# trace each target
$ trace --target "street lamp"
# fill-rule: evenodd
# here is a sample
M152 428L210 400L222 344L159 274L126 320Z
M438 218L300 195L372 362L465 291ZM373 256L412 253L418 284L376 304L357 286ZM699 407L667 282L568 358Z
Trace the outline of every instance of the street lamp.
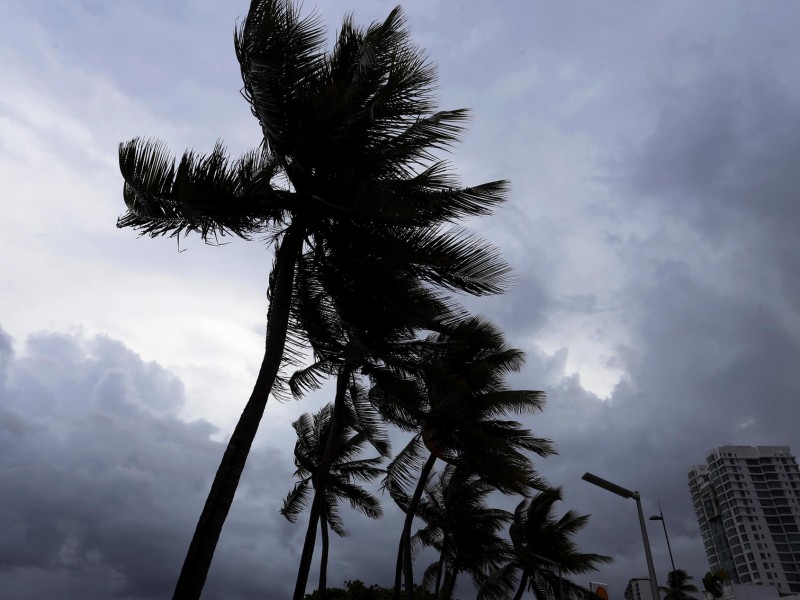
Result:
M649 520L657 521L661 521L664 531L666 540L671 563L672 567L672 573L676 571L672 553L666 526L665 521L659 500L658 504L659 510L659 515L654 515L649 517Z
M604 489L624 498L633 498L636 502L645 553L649 574L651 590L653 600L660 600L657 581L654 567L640 499L640 495L638 491L631 491L590 473L586 472L582 477L582 479Z

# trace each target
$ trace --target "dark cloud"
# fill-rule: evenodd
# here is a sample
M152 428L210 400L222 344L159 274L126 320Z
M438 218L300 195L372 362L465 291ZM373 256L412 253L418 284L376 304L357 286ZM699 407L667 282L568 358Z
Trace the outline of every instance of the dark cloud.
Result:
M3 482L2 522L6 524L0 537L0 583L4 598L163 598L171 591L184 552L223 447L209 438L216 429L205 421L183 422L173 414L185 402L182 382L156 363L144 361L118 341L100 336L88 340L74 335L41 333L30 337L22 354L12 354L9 335L0 332L0 356L6 379L0 391L0 478ZM288 539L289 526L277 513L278 497L267 494L278 479L289 486L291 465L285 452L262 448L255 453L221 543L208 586L208 598L242 598L271 591L278 597L287 595L286 564L279 548L270 548L270 541Z
M11 337L0 329L0 383L0 480L4 481L0 520L7 524L0 535L0 587L6 600L97 598L155 599L169 596L224 445L211 439L217 428L204 421L185 422L174 415L186 401L181 381L156 363L145 361L118 341L102 336L86 339L78 335L43 333L30 336L21 352L13 354ZM281 502L293 484L291 450L256 443L219 544L203 598L288 597L292 591L305 531L304 519L292 525L277 513ZM388 584L393 578L394 552L402 525L402 516L385 497L387 516L379 524L342 507L349 538L332 539L330 584L358 578ZM315 562L310 581L313 587L318 576Z
M800 453L796 424L800 330L800 245L797 241L800 135L794 4L767 11L736 2L674 3L660 7L583 3L580 10L543 3L511 3L502 10L410 2L407 8L414 34L441 67L443 106L472 106L476 121L455 159L467 183L506 177L515 183L511 202L475 228L503 250L519 277L508 296L464 302L503 326L512 342L528 352L528 363L513 385L549 392L546 411L527 420L536 434L554 439L560 454L537 464L552 484L565 486L565 506L593 516L581 539L582 550L614 555L615 563L587 579L607 581L618 600L629 578L646 574L634 504L580 481L586 470L642 492L646 515L663 503L677 564L699 579L707 568L689 498L686 472L720 444L787 444ZM210 423L181 420L186 395L180 379L110 338L48 333L31 336L21 349L0 330L0 520L0 586L4 598L161 598L169 594L223 447ZM5 22L10 87L26 93L3 106L5 116L32 133L2 147L33 156L28 173L40 173L42 161L75 173L76 180L110 183L100 191L62 184L107 211L109 194L118 192L112 145L125 137L152 134L167 137L172 148L207 147L223 134L237 147L258 143L258 131L237 91L241 84L229 34L235 16L247 10L208 3L191 16L185 7L161 7L153 15L128 6L117 11L96 3L50 11L39 2L19 5ZM287 597L293 585L305 524L288 524L276 512L292 481L290 431L277 448L258 440L211 568L207 598ZM258 244L208 252L198 241L180 256L172 240L114 247L103 237L103 255L113 257L113 272L146 273L163 288L151 311L162 311L167 293L183 299L198 274L206 291L220 285L218 273L259 284L230 297L263 296L265 257ZM348 539L332 539L330 583L352 578L389 584L401 518L386 501L386 517L379 524L347 513ZM60 314L101 332L140 295L137 278L110 313L90 314L78 303L62 306L90 277L59 284L54 305L25 285L30 269L3 278L21 291L14 303L13 332L44 326ZM581 349L575 323L594 323L611 337L602 340L607 361L622 378L606 400L587 390L588 375L571 371L570 358ZM18 226L35 250L76 253L83 263L97 255L97 232L38 235ZM661 578L669 565L659 523L650 523L650 537ZM359 23L386 16L386 9L366 0L352 6ZM341 20L339 4L324 1L320 10L332 32ZM230 305L203 299L210 313L235 319ZM98 154L90 171L74 168L77 153ZM72 272L48 254L35 264ZM19 217L20 225L45 222L36 211ZM148 107L163 123L144 118L131 106ZM109 288L87 287L87 293L104 299ZM63 197L41 187L36 197ZM46 160L33 150L46 144ZM119 207L104 217L110 225ZM50 282L53 271L36 274Z
M659 115L652 133L621 157L624 169L610 168L634 223L646 206L658 227L638 229L635 235L609 237L627 276L614 295L626 336L624 343L608 340L617 350L612 362L624 375L608 399L601 401L581 386L580 376L551 368L556 357L529 350L529 363L518 382L525 387L546 387L550 399L544 414L530 421L536 432L554 438L560 455L541 462L540 468L553 484L566 487L566 504L594 515L581 539L583 549L615 555L616 561L591 578L611 582L613 596L620 597L628 578L647 574L634 504L579 480L587 470L642 493L646 515L657 512L657 500L663 505L677 566L700 579L707 567L688 490L687 471L692 465L704 462L708 449L722 445L788 445L798 452L800 441L796 425L800 378L795 364L800 351L800 282L797 275L800 249L795 231L799 218L797 159L800 155L800 100L784 75L761 64L752 68L725 67L714 61L703 63L698 75L683 85L664 76L655 107ZM658 574L663 580L670 565L660 523L648 524ZM593 306L589 304L574 311L590 315Z

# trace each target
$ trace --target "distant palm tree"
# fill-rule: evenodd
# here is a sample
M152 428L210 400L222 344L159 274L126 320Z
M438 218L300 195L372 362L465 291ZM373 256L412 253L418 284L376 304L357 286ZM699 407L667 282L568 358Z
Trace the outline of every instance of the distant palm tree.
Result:
M714 599L722 598L724 590L723 586L725 581L726 581L730 578L724 570L718 570L716 571L708 571L701 580L704 588L704 595L708 598L709 596Z
M504 381L506 375L519 369L524 361L522 352L510 347L499 330L481 318L471 317L428 337L412 360L402 365L400 378L390 369L372 369L368 372L373 379L372 397L381 412L390 422L417 433L388 467L385 486L406 513L398 554L395 598L399 597L401 570L405 572L405 586L410 598L413 593L413 576L410 541L413 519L425 485L437 460L464 465L479 475L487 482L504 493L524 493L534 486L545 486L534 470L527 451L546 457L554 452L549 440L535 437L519 423L505 418L508 413L531 413L541 410L545 394L537 391L508 389ZM405 489L414 477L419 472L414 491L410 498Z
M697 592L698 588L690 582L693 578L687 574L683 569L677 569L668 573L667 580L667 586L660 586L660 590L665 593L664 600L694 600L694 597L690 595L690 592Z
M318 519L321 515L321 502L330 468L339 451L340 431L348 418L353 427L367 435L370 441L382 455L388 454L388 445L382 440L378 443L374 433L385 431L379 416L367 400L355 374L357 369L367 369L375 365L407 359L421 343L413 336L416 329L436 327L456 317L455 306L411 282L402 282L403 276L390 266L368 271L367 276L371 285L381 287L383 293L389 293L398 307L392 310L379 310L364 304L373 300L368 294L354 294L345 310L338 311L321 280L320 270L306 259L313 253L307 252L299 269L293 318L300 323L316 359L311 365L294 373L288 383L293 396L298 399L307 392L318 388L325 378L335 376L337 381L333 408L330 418L330 431L318 464L315 482L315 495L300 564L294 597L299 599L303 597L311 564ZM365 314L370 317L368 323L359 321Z
M437 111L433 96L436 80L434 69L411 40L400 9L393 10L385 21L361 30L346 18L331 52L326 52L322 23L317 17L301 18L292 0L254 0L234 40L244 84L243 91L264 135L261 146L231 163L221 143L206 157L187 150L177 165L162 143L137 138L120 146L120 168L125 181L123 195L128 210L117 223L152 236L197 233L209 243L226 234L266 237L276 245L275 258L269 281L265 352L253 391L231 436L197 525L173 597L195 600L201 595L213 554L272 388L283 361L286 339L296 333L291 316L298 266L305 251L313 252L313 266L326 271L320 278L336 307L365 324L371 312L393 310L396 300L381 286L368 287L365 266L390 268L387 273L403 273L399 279L478 295L501 291L508 269L493 250L471 236L441 228L463 217L488 214L505 197L506 183L498 181L463 189L436 154L456 142L467 114L465 110ZM363 292L368 294L355 306L348 299Z
M324 597L326 586L327 563L329 550L328 529L332 529L339 536L347 535L338 512L338 502L345 499L355 509L371 518L378 518L383 514L378 500L359 485L373 480L385 472L377 466L384 460L382 456L365 459L358 459L368 441L368 435L347 426L340 430L337 454L328 472L326 486L323 491L318 485L319 469L331 428L332 404L328 404L312 416L305 412L293 425L298 437L294 452L297 469L294 474L300 480L286 498L280 512L293 523L308 503L310 487L322 498L319 522L322 541L319 587L320 593ZM369 433L373 438L381 436L379 432L373 431ZM384 453L388 450L388 442L384 442Z
M509 557L510 545L499 533L512 519L512 515L507 511L487 506L486 498L497 489L467 467L447 464L436 480L426 485L426 493L418 508L418 514L426 524L416 533L415 539L425 545L434 546L439 552L439 560L427 567L423 580L426 587L433 585L435 599L451 600L459 574L467 573L478 588Z
M551 598L578 600L588 600L597 598L593 592L569 580L569 575L583 575L597 570L598 564L611 562L611 558L603 555L579 552L573 538L588 522L588 515L580 515L571 509L559 518L554 513L554 505L563 499L561 488L550 488L520 502L516 509L509 531L513 549L509 561L495 572L482 587L478 596L479 600L496 600L509 597L515 588L514 600L520 600L527 589L540 599Z

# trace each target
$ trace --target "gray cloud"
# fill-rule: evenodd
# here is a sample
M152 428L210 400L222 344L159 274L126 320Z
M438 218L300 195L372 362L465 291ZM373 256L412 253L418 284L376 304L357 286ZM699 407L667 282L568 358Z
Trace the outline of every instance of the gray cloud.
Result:
M800 320L797 159L800 154L800 82L796 75L798 6L785 4L761 11L737 2L671 3L667 5L510 3L503 9L413 1L406 4L414 34L441 67L443 106L472 106L476 120L454 159L466 182L509 177L514 189L509 205L476 226L513 263L519 281L508 296L466 303L500 324L529 357L514 385L548 391L548 408L528 422L536 433L554 439L561 454L539 464L542 473L566 490L565 506L594 515L581 539L583 549L615 555L617 559L592 578L609 582L617 599L629 578L645 572L634 505L579 481L587 470L641 491L648 513L662 500L677 563L699 579L707 568L689 500L685 471L720 443L787 444L800 451L795 417ZM3 195L10 197L4 254L20 258L2 265L5 319L18 344L37 327L63 331L82 323L90 332L105 331L180 371L190 395L176 376L111 338L49 333L33 335L17 352L8 334L0 334L0 519L0 586L10 598L90 597L153 598L168 595L222 450L225 426L182 420L243 380L245 355L257 358L262 346L264 285L269 258L258 244L210 250L197 243L178 256L173 242L135 241L112 228L121 206L114 144L136 134L163 136L177 152L186 144L203 149L224 135L236 149L258 143L258 130L238 92L240 81L229 38L234 19L248 8L206 3L164 5L150 13L131 6L82 3L53 11L41 1L15 5L0 27L6 95L0 105ZM208 598L286 597L292 585L304 529L287 523L275 512L291 483L291 419L325 400L321 396L299 404L269 405L265 440L258 441L216 555L207 587ZM332 541L331 583L347 577L389 583L400 517L387 503L385 520L377 524L347 514L351 538ZM588 371L607 367L621 377L607 399L595 396ZM384 17L388 8L366 0L351 3L358 22ZM649 532L661 578L668 566L662 532L656 522ZM319 7L332 32L340 21L341 6L325 0ZM591 344L599 347L589 364L574 361ZM224 400L234 418L241 405L226 395ZM204 405L191 403L212 386Z
M6 524L0 537L0 583L5 598L162 598L171 591L188 540L222 450L222 444L209 440L216 428L204 421L186 423L173 415L185 400L181 381L154 362L145 362L119 342L102 336L86 339L74 335L41 333L30 337L22 353L12 355L10 337L2 332L0 346L6 380L0 390L0 478L3 482L2 522ZM209 581L208 597L250 597L257 585L261 593L271 590L278 596L285 595L288 584L280 574L288 567L280 553L269 547L270 541L285 539L289 529L277 512L277 499L266 494L280 479L288 489L290 464L284 451L262 448L255 453Z

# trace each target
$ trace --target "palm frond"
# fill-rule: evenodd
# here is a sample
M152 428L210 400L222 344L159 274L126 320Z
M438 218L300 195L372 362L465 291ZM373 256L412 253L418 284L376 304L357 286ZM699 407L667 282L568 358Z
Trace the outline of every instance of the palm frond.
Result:
M338 504L328 490L326 493L326 502L323 504L327 522L332 531L341 537L345 537L349 535L348 531L344 528L344 524L338 511Z
M371 494L359 486L343 482L339 482L336 487L341 493L341 497L347 499L353 509L372 519L380 518L383 514L379 501Z
M251 105L252 114L259 120L264 137L273 153L280 156L292 156L302 118L301 105L305 91L321 76L320 72L324 65L324 30L321 18L315 14L301 19L298 9L291 0L252 0L247 17L233 36L237 58L240 64L243 83L242 93Z
M512 596L514 591L520 583L521 564L513 560L508 562L492 572L483 582L479 589L478 593L477 600L506 600Z
M373 447L384 457L389 456L391 452L391 447L385 423L378 412L369 401L367 391L361 386L354 382L350 387L349 392L352 425L356 430L364 433Z
M511 269L499 255L497 250L484 241L461 230L452 229L448 231L427 229L414 232L406 253L411 262L420 259L416 264L419 274L427 281L450 290L468 293L474 295L496 294L504 292L510 280Z
M252 151L247 153L237 161L231 163L223 146L219 141L210 154L203 156L190 151L186 152L177 166L161 141L135 138L120 145L119 154L120 170L125 181L123 195L127 208L127 213L118 219L117 227L131 227L151 237L163 235L175 236L196 232L206 241L229 234L245 238L256 232L267 232L281 222L287 199L286 193L272 187L271 181L277 171L277 165L269 153Z
M385 478L382 487L393 493L397 490L407 495L407 490L417 481L417 475L421 470L428 453L421 439L421 434L416 434L387 466Z
M304 510L307 505L309 489L308 480L304 480L296 483L283 502L280 513L290 521L294 523L300 513Z
M293 395L297 400L307 393L319 389L322 385L326 377L330 377L335 371L327 361L318 361L305 368L294 372L288 380L288 385Z

